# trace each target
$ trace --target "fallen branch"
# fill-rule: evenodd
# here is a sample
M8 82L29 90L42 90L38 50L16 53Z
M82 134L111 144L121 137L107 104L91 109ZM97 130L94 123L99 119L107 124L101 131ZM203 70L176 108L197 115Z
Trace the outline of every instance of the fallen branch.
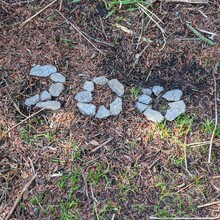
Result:
M27 24L27 23L38 15L52 5L56 2L58 1L56 0L55 0L49 4L38 12L29 18L20 25L20 29L21 28Z
M208 162L209 164L211 161L211 156L213 141L214 137L218 122L218 117L217 102L217 93L216 89L217 91L216 80L215 76L216 72L215 74L215 69L213 69L214 86L214 90L215 106L215 123L214 127L210 141L209 151Z
M81 30L77 27L66 18L62 13L57 10L56 11L60 16L66 20L66 22L70 24L78 33L92 45L96 50L102 54L104 54L101 50L97 48L97 46L93 43L86 37L84 33L81 32L83 31L79 31Z
M28 189L36 177L38 175L34 175L30 180L24 187L19 195L15 201L13 206L11 210L8 214L6 218L5 219L5 220L9 220L14 211L22 197L25 191L28 190Z

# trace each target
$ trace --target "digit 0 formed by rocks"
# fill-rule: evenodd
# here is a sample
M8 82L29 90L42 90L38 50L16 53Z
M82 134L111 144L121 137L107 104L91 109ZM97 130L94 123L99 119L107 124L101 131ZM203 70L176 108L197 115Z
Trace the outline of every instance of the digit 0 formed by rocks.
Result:
M103 119L108 117L111 116L117 116L122 110L122 100L121 98L124 94L124 86L117 79L113 79L109 81L106 77L102 76L98 77L96 77L91 80L93 81L86 81L83 86L84 91L79 92L75 95L74 99L78 101L77 105L79 109L80 112L85 115L94 116L99 119ZM107 83L110 88L118 97L116 97L114 101L110 104L110 109L108 109L103 105L98 108L96 108L96 106L92 104L91 103L93 99L92 97L92 93L95 89L95 85L102 86L106 85ZM97 111L96 113L96 109L98 109Z

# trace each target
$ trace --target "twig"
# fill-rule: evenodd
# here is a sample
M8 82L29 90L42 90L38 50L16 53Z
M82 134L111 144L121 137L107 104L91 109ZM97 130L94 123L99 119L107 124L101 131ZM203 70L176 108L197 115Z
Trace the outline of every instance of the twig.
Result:
M58 1L56 0L55 0L49 4L38 12L29 18L20 25L20 29L21 28L27 24L27 23L38 15L52 5L56 2Z
M68 22L77 32L91 44L96 50L102 54L104 54L101 50L97 48L97 46L93 43L86 37L84 33L81 32L83 31L79 31L81 30L77 27L65 17L62 13L57 10L56 11L57 13L67 21L65 22Z
M208 0L165 0L165 2L180 2L185 3L200 4L208 4Z
M14 126L10 128L9 129L9 130L3 133L1 137L0 135L0 141L1 139L2 138L9 133L15 128L29 119L33 117L45 109L44 107L43 109L41 109L38 111L27 117L23 120Z
M178 193L190 187L192 187L192 186L194 183L204 177L202 176L201 176L193 182L188 185L185 187L177 191L177 193Z
M201 208L210 206L215 205L220 203L220 199L219 201L212 202L201 205L197 206L197 208Z
M28 190L28 189L36 177L38 175L34 175L30 180L24 187L21 192L18 196L14 203L14 204L11 210L8 214L6 218L5 219L5 220L9 220L15 209L22 197L25 191Z
M153 162L148 168L149 170L153 168L156 163L160 160L160 157L155 160Z
M60 12L62 7L63 1L63 0L60 0L59 9Z
M90 188L92 196L94 207L96 215L97 220L99 220L98 211L97 213L96 203L97 201L95 197L94 196L93 189L92 188L92 184L90 184Z
M166 218L156 217L150 216L149 219L162 220L212 220L219 219L219 217L191 217L193 218L187 217L177 217L171 218L173 217L168 218L170 217Z
M108 140L101 144L97 147L93 149L90 153L93 153L101 148L113 140L113 137L109 138Z
M11 5L17 5L21 4L30 3L34 1L35 0L20 1L22 2L12 3L8 3L2 0L3 3L9 5L13 6Z
M209 151L208 162L209 164L211 161L211 157L212 149L213 141L215 133L217 127L218 119L217 103L217 93L216 95L217 91L216 93L217 88L215 87L217 87L216 84L215 72L214 71L216 70L213 70L214 86L215 106L215 123L214 127L210 141Z

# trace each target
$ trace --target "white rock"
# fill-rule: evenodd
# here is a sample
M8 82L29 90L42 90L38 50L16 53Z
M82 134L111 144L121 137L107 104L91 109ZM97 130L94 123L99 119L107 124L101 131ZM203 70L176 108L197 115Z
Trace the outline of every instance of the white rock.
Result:
M146 109L151 108L151 107L152 106L148 105L138 102L136 102L136 107L140 112L144 112Z
M49 88L49 92L52 96L57 97L60 95L64 88L64 87L62 83L54 83L56 84L52 84Z
M29 98L28 97L25 101L25 105L27 106L31 106L34 105L38 102L40 101L40 97L39 94L37 94L33 96Z
M182 101L173 102L168 104L170 108L171 109L168 109L165 116L166 120L171 121L172 121L180 115L185 113L186 109L186 107L185 103L181 100Z
M182 95L183 95L183 92L179 89L174 89L176 90L171 90L165 93L162 97L163 98L167 100L168 101L178 101L180 100Z
M87 91L92 91L90 92L94 91L94 83L91 81L86 81L83 86L83 89Z
M78 102L80 103L77 103L77 105L81 113L85 115L94 116L96 112L96 106L92 104L82 103Z
M40 101L46 101L51 99L51 94L49 92L45 91L43 91L40 95Z
M92 80L95 84L100 85L106 85L104 84L108 83L109 80L105 77L103 76L98 77L93 78L93 80Z
M101 108L99 108L95 117L99 118L100 119L108 117L110 115L110 111L107 109L106 108L103 104L102 106L99 107Z
M152 95L152 90L148 88L142 88L142 93L146 95L150 95L148 96Z
M138 102L140 102L147 105L151 103L152 99L150 96L143 94L140 96L139 95Z
M118 97L110 104L110 115L117 116L122 110L122 99Z
M112 91L116 93L117 95L121 97L124 93L124 88L123 84L121 84L117 79L113 79L109 81L108 84Z
M148 118L147 119L156 123L159 123L163 121L164 120L164 116L159 112L151 109L147 109L144 111L144 115Z
M38 102L36 105L36 107L48 109L52 110L56 110L60 109L61 105L61 103L57 101L47 101L45 102Z
M76 100L82 103L87 103L92 101L93 100L92 95L93 94L89 91L84 91L77 93L75 96L75 100Z
M66 77L60 73L54 73L50 75L50 79L55 82L65 83L66 81Z
M154 86L152 89L153 92L155 96L157 96L165 89L161 86Z
M45 65L43 66L37 65L35 66L30 70L30 74L31 76L46 77L50 76L51 74L57 72L57 68L55 66L51 65Z

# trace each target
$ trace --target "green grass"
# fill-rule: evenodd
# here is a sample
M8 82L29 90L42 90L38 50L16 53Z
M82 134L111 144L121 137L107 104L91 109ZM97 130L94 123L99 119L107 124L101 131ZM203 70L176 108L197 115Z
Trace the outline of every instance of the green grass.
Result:
M202 131L209 135L211 135L213 132L215 125L213 120L207 119L202 123ZM215 132L214 137L219 138L220 136L220 124L217 124L217 126Z
M130 90L132 100L135 101L138 97L141 91L141 87L139 86L137 87L132 87Z

